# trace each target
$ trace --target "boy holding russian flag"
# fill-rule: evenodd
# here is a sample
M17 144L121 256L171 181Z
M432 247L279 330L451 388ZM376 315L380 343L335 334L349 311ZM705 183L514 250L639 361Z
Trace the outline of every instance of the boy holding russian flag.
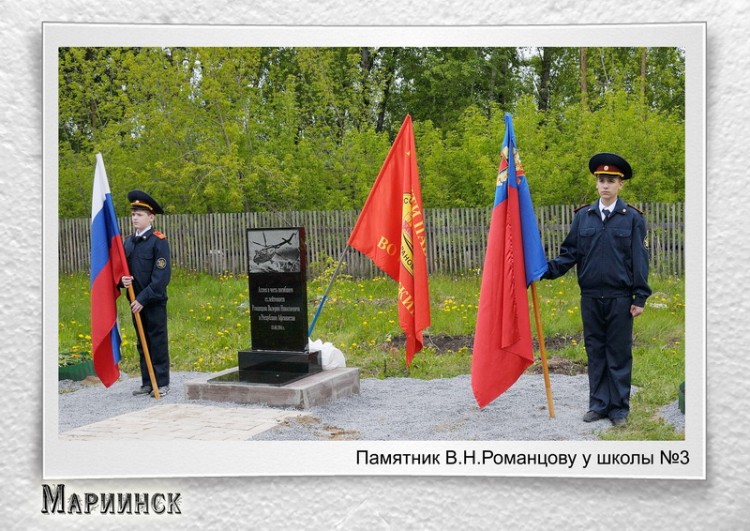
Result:
M140 315L160 397L165 396L169 390L169 363L167 321L167 288L171 275L171 262L169 245L165 235L153 229L155 215L163 213L163 208L145 192L134 190L128 193L128 199L131 205L131 221L135 232L125 239L124 247L131 276L122 276L121 283L126 288L133 286L135 297L130 304L135 326L135 313ZM139 336L137 346L140 356L142 386L132 394L156 396L152 386L143 347Z

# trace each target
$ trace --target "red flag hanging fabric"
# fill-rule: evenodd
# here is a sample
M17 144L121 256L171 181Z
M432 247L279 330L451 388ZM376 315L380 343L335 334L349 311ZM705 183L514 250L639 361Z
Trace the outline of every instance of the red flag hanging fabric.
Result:
M411 117L407 115L378 175L347 243L372 259L376 265L398 283L398 306L399 322L406 335L406 362L409 366L414 355L423 348L423 330L430 325L430 311L426 251L426 236L414 138Z
M120 347L121 343L117 313L116 300L120 294L118 283L123 275L129 275L123 243L116 217L102 156L99 152L96 156L96 165L93 186L91 232L91 284L92 354L95 372L105 386L109 387L120 377L118 364L121 357Z
M495 200L491 220L483 272L474 342L471 372L473 392L480 407L484 407L512 386L526 369L533 363L533 348L530 324L527 287L542 276L548 269L534 214L529 189L516 147L511 115L505 114L506 129L497 179Z

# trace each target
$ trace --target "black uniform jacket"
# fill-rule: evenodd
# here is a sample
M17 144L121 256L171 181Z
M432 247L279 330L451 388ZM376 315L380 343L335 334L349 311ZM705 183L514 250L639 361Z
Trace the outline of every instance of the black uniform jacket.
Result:
M133 287L138 301L144 306L157 302L167 301L167 293L166 289L171 277L171 262L169 245L165 235L150 228L145 234L136 238L132 234L125 239L124 244L125 251L131 274L134 278Z
M577 266L578 280L582 296L609 298L627 296L633 297L633 304L642 308L651 292L647 282L649 264L646 243L646 225L642 213L618 198L612 214L606 221L602 221L598 201L576 211L569 234L561 245L560 256L547 262L549 269L544 278L554 279L561 276L573 266Z

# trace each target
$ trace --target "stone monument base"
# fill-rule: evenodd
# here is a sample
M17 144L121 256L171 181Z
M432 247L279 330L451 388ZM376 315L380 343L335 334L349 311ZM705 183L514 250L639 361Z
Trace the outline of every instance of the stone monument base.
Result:
M238 372L234 374L228 374L217 378L218 380L232 382L237 380L248 383L256 383L274 385L284 385L322 371L321 351L280 351L258 350L238 351Z
M271 406L305 409L330 402L338 398L360 393L359 368L341 368L310 374L285 385L274 385L247 382L240 379L239 368L233 368L221 372L186 382L184 386L186 398L194 400L207 400L245 404L263 404Z

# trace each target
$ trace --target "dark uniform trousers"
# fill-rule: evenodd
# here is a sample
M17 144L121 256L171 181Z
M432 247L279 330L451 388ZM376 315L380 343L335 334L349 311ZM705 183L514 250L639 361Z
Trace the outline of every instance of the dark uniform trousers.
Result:
M613 298L581 297L581 309L585 346L588 359L589 395L589 409L613 419L627 416L629 411L629 400L631 387L633 318L630 312L632 296Z
M614 420L628 415L631 384L633 318L630 312L631 305L643 307L651 291L648 285L648 252L644 244L646 228L642 214L618 198L609 219L603 222L598 206L598 202L576 211L570 232L561 246L560 256L548 262L548 270L542 278L552 279L560 277L575 265L581 290L581 311L585 344L588 360L588 372L590 388L589 409Z
M169 385L169 364L166 301L152 303L143 307L140 313L154 374L158 387L163 387ZM143 385L151 386L151 382L147 364L145 359L143 346L139 337L137 343L137 348L140 355L140 366ZM133 320L135 327L135 314Z

